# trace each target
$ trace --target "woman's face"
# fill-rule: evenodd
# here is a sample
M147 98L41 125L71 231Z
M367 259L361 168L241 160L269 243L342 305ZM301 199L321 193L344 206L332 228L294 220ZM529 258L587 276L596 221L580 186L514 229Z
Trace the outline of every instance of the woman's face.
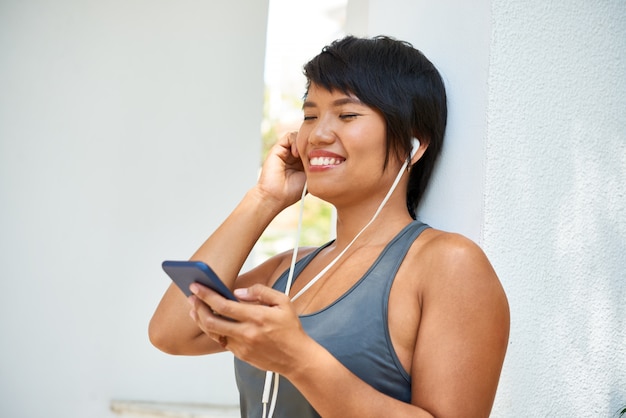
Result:
M392 158L389 162L387 169L383 171L386 149L385 144L386 130L384 118L379 112L361 102L356 96L336 91L331 91L311 83L303 108L304 118L297 137L297 145L307 176L308 189L313 194L336 205L348 199L361 199L365 196L377 196L386 193L400 167L401 163Z

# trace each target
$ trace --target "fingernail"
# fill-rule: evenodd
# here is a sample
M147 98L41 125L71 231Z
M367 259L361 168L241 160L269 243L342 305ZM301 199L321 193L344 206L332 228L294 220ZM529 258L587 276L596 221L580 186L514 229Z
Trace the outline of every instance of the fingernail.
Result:
M190 291L195 294L199 289L198 285L196 283L192 283L189 287Z
M234 289L234 295L238 297L244 297L248 295L248 290L249 289L245 288Z

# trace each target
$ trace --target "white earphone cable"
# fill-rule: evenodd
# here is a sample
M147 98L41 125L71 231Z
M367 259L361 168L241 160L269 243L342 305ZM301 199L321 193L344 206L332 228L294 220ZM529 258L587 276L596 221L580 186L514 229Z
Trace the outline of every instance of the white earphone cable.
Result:
M342 250L340 254L323 269L296 294L291 300L293 302L298 298L319 280L347 251L359 237L374 221L376 219L391 196L400 180L408 163L409 162L405 161L394 181L387 194L370 220L356 235L348 245ZM289 294L289 289L286 289L285 293ZM291 268L293 271L293 266Z
M340 254L323 269L293 297L291 299L292 303L319 280L347 251L359 237L376 219L395 190L408 164L419 148L419 140L413 147L410 157L404 162L389 190L369 222L361 229L347 246L342 250ZM276 404L279 382L279 374L267 370L262 398L263 408L263 417L272 418ZM307 191L307 183L305 182L300 202L300 210L296 238L286 285L284 293L288 296L292 284L299 245L303 217L304 201ZM272 386L272 399L270 405L269 414L267 410L267 404L269 400L269 391ZM272 376L274 381L272 385Z
M272 418L276 404L279 384L279 375L271 371L266 371L266 375L262 397L263 409L263 417ZM305 182L300 201L298 223L292 256L285 292L288 295L292 284L297 257L302 225L304 205L304 201L307 191L307 183ZM269 392L273 385L272 396L269 412L267 410L267 406L269 399Z

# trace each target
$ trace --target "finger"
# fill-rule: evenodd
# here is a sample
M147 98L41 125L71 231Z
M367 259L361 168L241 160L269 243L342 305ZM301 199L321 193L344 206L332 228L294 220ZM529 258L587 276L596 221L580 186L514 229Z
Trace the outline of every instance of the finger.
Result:
M195 297L204 304L211 314L215 314L227 318L232 318L232 309L239 303L225 298L218 293L207 287L194 282L190 287L192 293L192 297Z
M254 304L236 302L226 299L210 289L200 285L192 285L191 289L203 306L197 307L197 317L196 321L205 333L214 333L220 335L231 335L233 324L250 322L255 323L263 322L265 315L270 313L267 309L276 307L288 309L290 302L288 296L281 292L262 285L258 284L249 288L236 290L243 296L239 301L244 302L250 302Z
M206 329L203 326L206 321L203 319L209 316L216 316L216 315L212 308L203 301L194 295L193 295L188 298L191 308L189 314L190 316L196 323L205 333L211 333L210 329Z
M299 159L300 158L299 153L297 146L297 139L298 131L293 131L289 133L289 138L291 146L291 151L293 156Z
M242 301L259 303L268 306L275 306L284 304L289 302L289 298L284 293L263 285L256 284L248 288L235 289L234 295Z
M207 333L207 334L212 340L216 342L225 349L227 348L228 338L228 336L214 333Z
M276 145L278 145L286 149L290 149L292 145L291 131L280 136L276 142Z
M208 287L194 281L189 287L190 292L191 291L192 295L199 299L208 305L211 305L211 301L220 298L225 299L220 294Z
M301 162L297 148L295 138L296 140L296 133L294 132L283 134L277 142L272 149L271 155L274 155L278 157L288 166L301 164Z
M190 313L191 318L194 320L199 329L219 344L225 349L227 344L228 338L226 337L233 335L235 322L229 319L224 318L218 314L209 306L203 301L195 295L189 296L189 302L192 306Z

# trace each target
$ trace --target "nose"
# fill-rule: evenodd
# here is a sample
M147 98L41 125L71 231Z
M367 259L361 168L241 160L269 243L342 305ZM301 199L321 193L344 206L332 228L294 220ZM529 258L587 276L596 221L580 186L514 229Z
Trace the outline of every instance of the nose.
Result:
M335 140L336 136L333 124L328 119L328 117L319 117L316 123L309 133L308 140L310 144L315 146L332 144Z

